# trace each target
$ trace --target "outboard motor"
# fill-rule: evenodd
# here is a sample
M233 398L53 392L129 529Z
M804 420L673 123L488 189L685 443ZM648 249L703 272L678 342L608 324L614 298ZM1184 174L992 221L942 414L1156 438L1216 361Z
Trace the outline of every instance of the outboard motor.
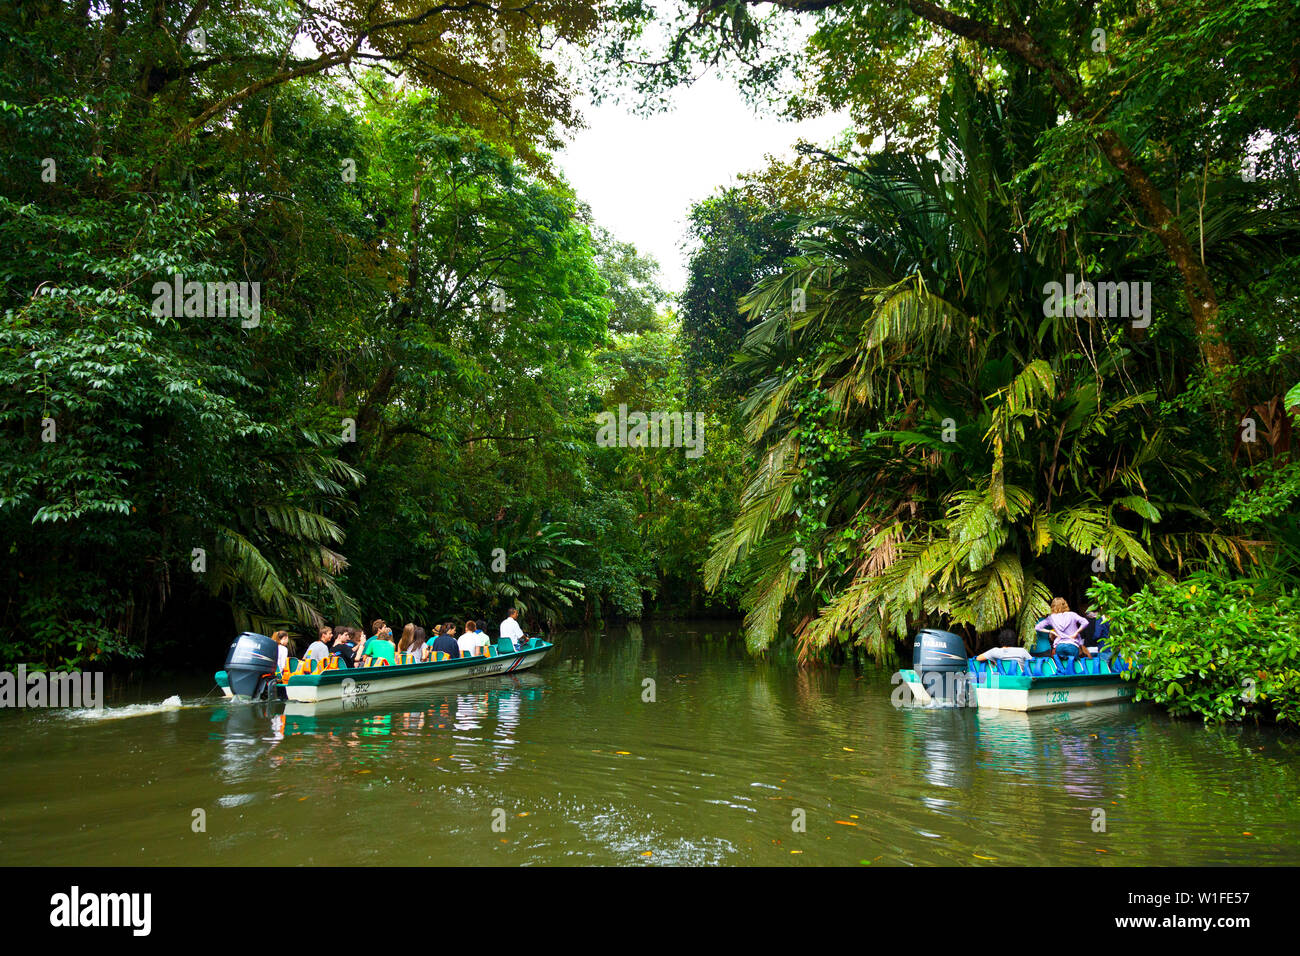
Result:
M934 629L924 629L917 633L914 644L913 667L927 693L937 701L959 704L968 703L967 694L973 696L973 689L968 689L966 648L963 639L955 633Z
M229 682L231 691L235 698L250 699L273 698L279 647L266 635L245 631L233 641L228 652L224 666Z

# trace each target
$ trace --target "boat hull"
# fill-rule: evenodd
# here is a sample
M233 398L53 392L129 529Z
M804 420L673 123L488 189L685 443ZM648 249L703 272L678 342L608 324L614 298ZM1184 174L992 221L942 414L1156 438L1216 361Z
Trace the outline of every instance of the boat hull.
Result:
M447 682L515 673L532 668L542 661L553 645L547 644L489 658L477 657L453 659L448 661L379 667L355 668L341 668L311 675L294 675L276 687L283 699L301 702L315 702L363 697L375 693L434 685ZM217 672L217 683L227 698L233 697L228 680L223 680L224 672Z
M970 679L956 702L961 706L976 706L982 709L1019 711L1024 712L1088 706L1133 699L1134 684L1115 674L1038 677L995 675L985 676L980 684ZM923 685L916 670L903 670L901 676L916 702L924 705L934 703L934 699ZM969 699L974 691L974 700Z

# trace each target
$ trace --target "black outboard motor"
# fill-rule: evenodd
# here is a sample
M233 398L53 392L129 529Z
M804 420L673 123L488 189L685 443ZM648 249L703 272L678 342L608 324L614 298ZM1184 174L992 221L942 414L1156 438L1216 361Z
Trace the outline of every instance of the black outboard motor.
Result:
M913 667L927 693L935 700L961 705L967 703L967 694L973 695L973 689L968 690L966 649L963 639L955 633L934 629L922 629L917 635L914 644Z
M278 645L267 636L251 632L244 632L233 641L227 655L224 668L227 674L232 694L237 698L249 699L274 698L274 686L277 680L276 669L278 657Z

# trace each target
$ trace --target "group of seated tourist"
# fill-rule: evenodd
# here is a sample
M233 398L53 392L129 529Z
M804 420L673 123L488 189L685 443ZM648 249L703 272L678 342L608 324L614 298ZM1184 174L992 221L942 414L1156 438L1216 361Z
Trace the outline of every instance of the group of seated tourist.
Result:
M1109 622L1088 611L1087 617L1072 612L1065 598L1057 597L1051 602L1049 615L1038 622L1034 631L1050 636L1050 650L1039 656L1054 656L1061 660L1071 657L1086 657L1098 655L1109 632ZM1031 660L1035 655L1021 645L1018 633L1006 627L998 634L998 645L976 657L976 661L1001 660Z
M509 650L517 650L527 638L518 623L518 610L512 608L499 627L500 640L494 641L485 633L486 621L466 620L463 632L458 635L457 625L451 622L434 625L431 636L423 627L407 622L399 639L394 640L392 629L381 619L373 620L369 639L359 627L345 625L320 627L317 639L309 646L303 656L305 662L326 661L337 656L337 667L364 667L384 664L419 663L444 659L487 655L489 647L507 649L500 641L509 641ZM281 630L274 633L271 638L279 647L278 670L285 670L290 654L289 632Z

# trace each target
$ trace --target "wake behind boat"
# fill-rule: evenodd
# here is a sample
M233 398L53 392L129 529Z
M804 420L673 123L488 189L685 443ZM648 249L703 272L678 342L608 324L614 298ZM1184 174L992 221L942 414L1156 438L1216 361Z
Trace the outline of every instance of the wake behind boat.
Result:
M470 656L467 650L460 659L438 654L438 659L421 662L376 666L340 667L335 656L323 662L299 662L297 670L276 672L277 645L267 636L246 631L234 640L228 652L224 669L215 673L216 681L226 697L241 700L276 699L305 702L315 702L430 685L459 680L520 672L537 665L554 645L536 638L527 640L517 649L507 638L485 648L483 656Z

